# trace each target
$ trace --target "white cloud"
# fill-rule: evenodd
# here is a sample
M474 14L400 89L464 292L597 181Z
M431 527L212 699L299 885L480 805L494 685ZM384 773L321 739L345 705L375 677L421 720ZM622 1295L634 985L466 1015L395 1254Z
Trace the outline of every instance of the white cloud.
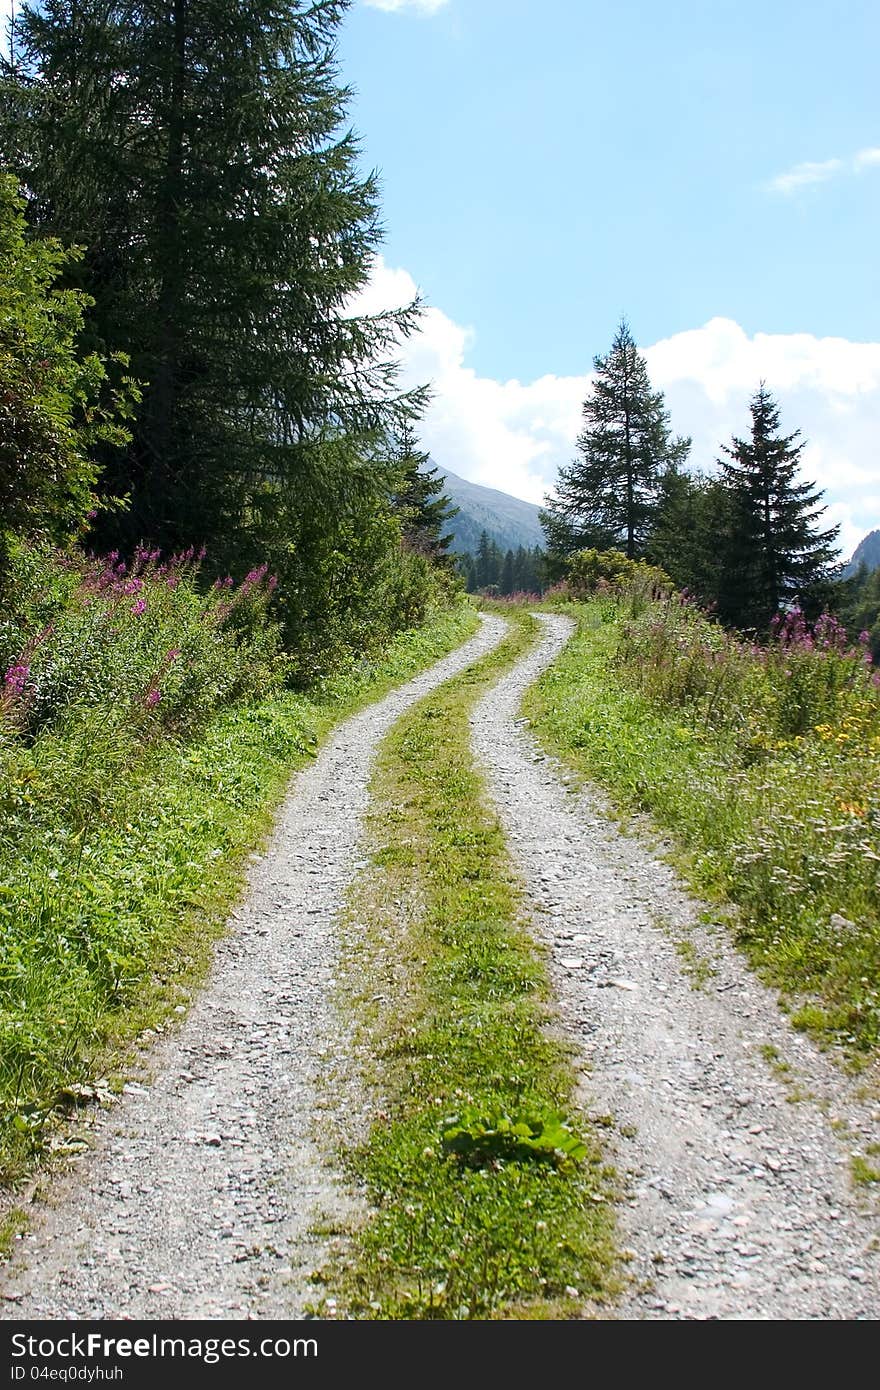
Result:
M447 3L447 0L364 0L365 5L387 12L397 12L408 9L428 15L434 14Z
M842 174L860 174L867 170L880 165L880 147L868 147L845 159L835 158L820 162L806 161L771 179L765 185L768 191L789 196L801 189L827 181Z
M767 185L770 191L786 194L792 193L800 188L826 181L845 167L841 159L832 159L822 162L805 161L785 173L777 176L770 180Z
M733 320L716 317L701 327L666 338L645 349L652 385L664 392L674 431L692 436L691 465L710 470L732 435L749 433L748 401L763 378L779 404L783 431L800 430L807 443L803 456L804 476L825 490L829 522L841 522L840 546L847 556L864 533L880 525L880 343L860 343L805 334L748 334ZM419 429L422 442L437 464L474 481L538 503L553 488L558 468L572 459L590 375L566 376L546 375L529 382L479 376L466 360L476 334L434 307L425 312L420 331L401 347L404 377L408 384L433 381L434 398ZM359 299L357 308L374 310L408 302L416 293L416 284L406 270L391 269L378 260L368 289Z
M860 172L866 169L880 164L880 147L873 147L864 149L856 154L853 161L856 172Z

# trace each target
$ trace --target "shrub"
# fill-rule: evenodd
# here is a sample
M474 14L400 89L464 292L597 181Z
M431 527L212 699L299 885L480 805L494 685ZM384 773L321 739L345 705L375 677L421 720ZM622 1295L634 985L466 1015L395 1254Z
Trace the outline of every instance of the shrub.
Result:
M778 620L770 640L761 647L723 629L684 594L671 592L658 599L638 617L623 624L615 664L624 682L658 702L680 708L695 726L708 726L732 734L741 751L755 756L824 723L835 724L848 714L862 716L866 705L878 708L876 680L864 645L850 645L840 624L826 613L810 628L797 608Z
M11 600L0 614L0 720L9 733L32 740L45 731L70 731L79 724L127 730L130 735L149 738L162 731L184 734L200 724L217 706L270 693L281 684L285 673L278 626L267 617L267 605L275 583L262 566L251 571L238 586L229 578L217 581L206 594L199 585L200 556L190 550L163 560L156 551L138 550L129 566L115 554L101 559L20 545L12 554Z
M546 596L568 598L578 601L604 594L626 602L634 615L642 610L655 599L672 592L672 581L664 571L641 560L630 559L623 552L612 549L608 550L584 549L573 554L569 559L565 578Z
M91 299L77 290L57 288L57 280L82 254L75 248L65 249L55 239L27 239L22 202L13 177L0 173L0 584L3 580L4 553L11 531L41 532L58 539L75 529L97 503L93 492L99 472L92 456L96 446L119 446L130 438L125 424L139 398L138 384L124 374L128 360L122 353L108 359L79 353L77 343Z

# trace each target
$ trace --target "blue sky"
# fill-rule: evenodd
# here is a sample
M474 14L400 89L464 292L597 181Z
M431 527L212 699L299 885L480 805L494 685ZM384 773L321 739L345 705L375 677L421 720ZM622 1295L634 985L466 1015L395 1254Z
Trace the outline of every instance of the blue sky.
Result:
M880 108L877 77L880 7L872 0L763 0L619 0L614 6L581 0L355 0L342 30L341 75L356 88L351 113L366 164L381 171L386 237L376 293L382 299L415 285L433 308L421 343L407 349L407 371L433 367L437 400L422 435L441 465L537 500L571 451L593 356L607 349L621 314L625 314L673 413L673 427L694 437L693 463L709 466L732 429L745 430L747 397L763 374L780 399L784 426L810 437L805 459L844 528L843 545L880 522Z
M806 162L819 165L880 144L880 4L796 0L617 0L448 0L431 14L411 3L393 12L360 2L348 13L340 49L343 75L357 88L352 117L363 138L365 159L382 171L387 230L386 260L405 265L454 318L479 325L472 358L474 367L504 376L583 371L609 340L620 313L627 312L640 341L650 342L718 315L734 318L748 332L809 332L865 339L877 335L879 296L880 166L779 192L770 181Z

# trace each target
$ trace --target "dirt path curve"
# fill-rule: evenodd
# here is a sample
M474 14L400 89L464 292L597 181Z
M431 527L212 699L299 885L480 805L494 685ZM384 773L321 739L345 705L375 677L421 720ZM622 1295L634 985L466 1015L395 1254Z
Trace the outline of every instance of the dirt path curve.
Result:
M632 1248L636 1286L617 1314L626 1319L860 1319L880 1315L880 1220L847 1176L850 1150L878 1138L879 1105L857 1099L858 1088L785 1022L773 997L747 970L722 933L694 927L693 942L715 971L698 990L688 979L674 941L694 923L697 907L682 891L672 870L633 835L622 835L608 822L594 793L569 791L517 719L521 694L561 649L573 629L569 619L545 615L543 642L484 698L472 719L473 739L517 862L532 895L537 931L545 940L561 1021L591 1071L583 1077L581 1100L593 1113L613 1113L618 1129L607 1132L620 1170L631 1174L631 1202L621 1210L622 1239ZM783 1075L762 1050L773 1047L792 1070ZM816 1099L793 1100L807 1091Z
M323 1253L309 1232L316 1220L344 1216L350 1201L332 1171L315 1130L321 1122L316 1081L325 1059L335 1057L345 1040L330 1003L336 959L333 920L359 862L358 847L376 745L408 706L496 646L507 628L502 619L487 617L475 637L421 675L339 726L313 763L296 776L265 854L252 871L247 899L233 917L231 934L218 946L212 971L185 1021L151 1056L151 1084L130 1091L115 1109L98 1117L90 1138L96 1147L58 1189L2 1281L3 1315L14 1318L298 1318L314 1292L306 1278Z

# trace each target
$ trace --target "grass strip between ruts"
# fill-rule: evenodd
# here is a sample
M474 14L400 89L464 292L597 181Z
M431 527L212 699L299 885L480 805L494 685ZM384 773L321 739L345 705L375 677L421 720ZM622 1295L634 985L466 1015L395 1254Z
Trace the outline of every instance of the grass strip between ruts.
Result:
M616 1286L611 1179L584 1119L571 1117L574 1082L566 1049L552 1034L545 973L538 951L524 924L522 898L500 828L470 754L468 715L477 699L535 640L535 620L513 612L509 636L494 652L420 702L400 720L381 748L369 818L371 863L353 887L346 938L341 1007L357 1011L355 1066L371 1085L379 1112L364 1144L348 1153L351 1170L368 1191L369 1216L321 1277L347 1315L379 1319L566 1318L587 1316ZM586 1142L575 1157L563 1157L559 1145L569 1131Z

